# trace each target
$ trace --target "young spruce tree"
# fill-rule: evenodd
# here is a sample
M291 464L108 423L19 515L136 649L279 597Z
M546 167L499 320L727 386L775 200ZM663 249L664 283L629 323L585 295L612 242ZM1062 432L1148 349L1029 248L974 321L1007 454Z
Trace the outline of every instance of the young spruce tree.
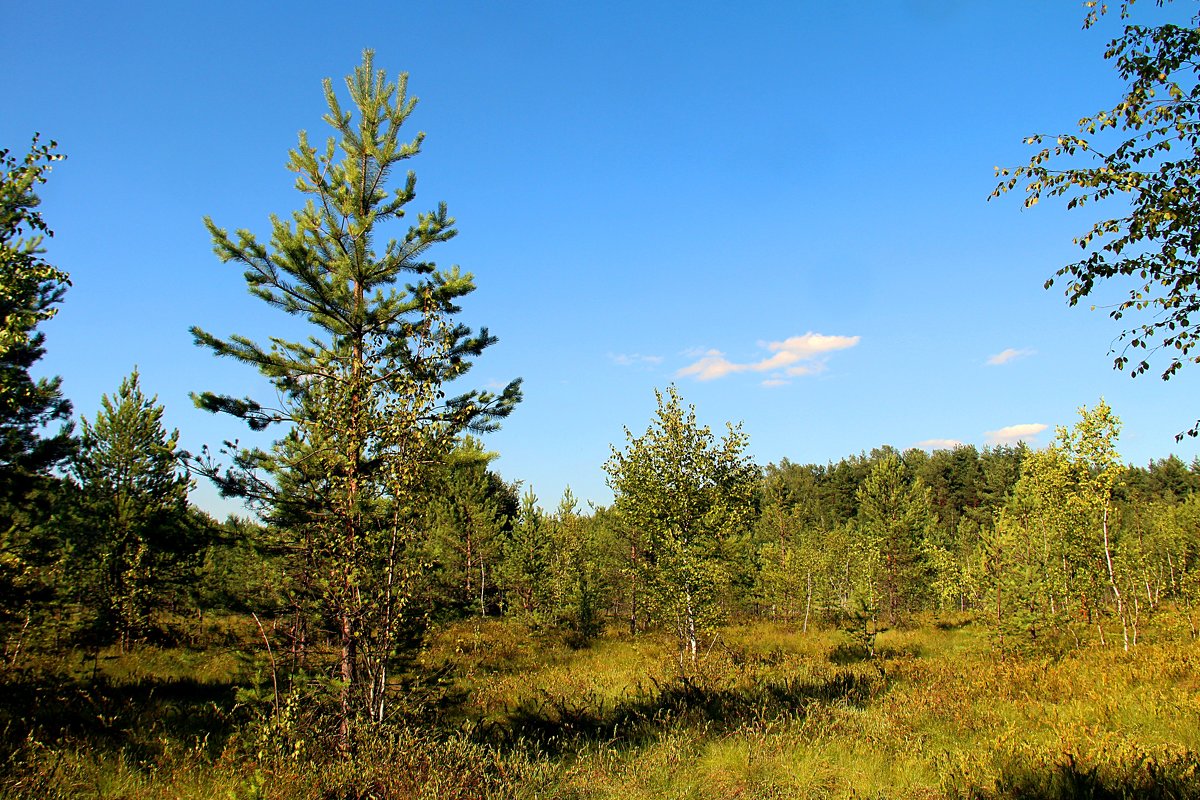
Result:
M889 624L894 626L899 622L904 611L908 609L929 577L922 546L927 537L933 517L929 490L919 478L909 481L902 461L895 452L889 452L877 461L856 493L859 505L858 520L866 557L865 594L871 596L870 605L885 613Z
M549 536L550 524L530 487L522 494L518 511L508 538L503 542L500 578L505 596L506 613L539 624L547 616L551 592L552 564L554 552Z
M330 621L338 658L334 670L341 743L347 745L355 718L383 719L389 670L411 619L420 497L430 467L440 461L462 431L490 431L520 400L519 380L511 382L499 395L474 391L448 397L446 390L495 339L484 329L476 333L452 320L459 300L475 288L471 274L439 269L426 258L427 250L457 233L443 203L433 212L417 214L399 240L382 240L384 226L403 219L416 191L412 171L398 188L387 188L394 168L419 152L423 134L405 141L400 134L417 101L406 96L406 75L391 84L366 50L361 66L345 81L354 107L344 111L329 79L323 84L329 111L324 118L336 134L318 151L303 132L287 163L308 203L287 221L273 217L269 247L243 229L233 237L206 219L219 258L243 266L250 292L272 307L308 321L314 333L303 343L272 339L268 347L238 335L222 338L193 327L197 344L255 367L275 385L281 402L270 409L251 399L200 393L196 402L207 410L232 414L259 431L280 422L290 430L271 450L240 450L233 454L233 467L222 470L210 458L201 458L201 472L214 478L224 493L255 499L267 517L290 530L303 557L316 618Z
M118 639L125 650L151 629L152 611L165 597L165 590L183 577L179 571L202 546L187 513L188 476L182 470L177 446L179 431L167 432L162 422L164 410L155 397L144 396L136 369L121 384L114 398L104 395L94 423L84 419L80 452L70 467L79 485L77 500L81 512L71 541L69 562L86 605L94 611L99 628Z

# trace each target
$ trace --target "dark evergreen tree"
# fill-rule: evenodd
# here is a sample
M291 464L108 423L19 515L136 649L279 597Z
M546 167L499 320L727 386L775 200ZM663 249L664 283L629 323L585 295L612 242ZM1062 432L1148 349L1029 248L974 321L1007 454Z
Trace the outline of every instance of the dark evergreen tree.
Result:
M542 621L547 617L552 594L551 590L553 546L550 536L550 525L538 504L536 496L530 488L522 495L519 509L508 536L503 543L500 571L500 582L505 595L506 613L534 622Z
M1025 460L1030 451L1022 441L1016 445L1000 445L984 448L980 455L981 486L980 490L979 523L990 521L1005 504L1021 476Z
M70 467L79 487L78 504L80 511L71 533L71 560L85 604L93 610L101 629L111 633L126 649L153 629L152 613L170 598L173 589L194 577L202 542L203 521L189 516L187 497L190 482L180 459L177 430L168 433L163 424L163 407L142 392L136 368L121 384L114 398L104 394L94 423L84 420L80 451Z
M0 149L0 325L0 599L0 613L9 614L27 608L32 596L46 591L47 583L38 572L47 562L53 547L43 529L57 484L50 471L68 457L73 447L70 403L62 396L60 378L33 379L29 371L43 357L45 337L37 325L54 316L69 282L67 275L44 260L43 239L53 235L38 211L37 187L45 181L52 164L64 158L55 152L55 142L43 146L35 135L29 152L22 158Z
M909 465L913 475L921 479L930 490L933 507L943 530L951 533L956 530L963 515L978 507L981 478L978 451L972 445L960 445L950 449L938 450L932 453L923 464L914 467Z
M287 551L275 545L270 529L251 519L231 515L224 522L217 524L205 549L195 593L198 611L252 612L277 616L285 612L289 606L287 599L288 586L284 566Z
M932 505L928 488L919 479L913 480L906 473L900 458L893 452L882 454L858 492L859 508L858 517L863 536L863 543L870 557L867 575L871 591L880 610L886 613L890 624L895 625L905 611L911 610L924 590L929 575L923 548L932 520Z
M1133 495L1139 495L1146 500L1159 499L1171 502L1181 502L1188 496L1200 490L1200 475L1188 470L1187 466L1176 456L1172 455L1166 458L1152 460L1146 468L1128 468L1125 481Z
M430 561L436 566L438 587L444 610L483 615L498 612L499 569L504 541L518 512L518 501L514 490L487 467L496 454L484 451L478 440L468 436L450 455L447 463L428 487L426 505L429 511Z

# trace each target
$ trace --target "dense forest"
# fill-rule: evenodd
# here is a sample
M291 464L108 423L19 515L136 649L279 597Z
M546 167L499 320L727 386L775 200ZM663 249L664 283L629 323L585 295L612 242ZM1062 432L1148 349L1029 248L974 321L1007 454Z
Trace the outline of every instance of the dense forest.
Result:
M65 301L70 278L47 261L37 191L62 155L36 137L26 153L2 152L0 390L0 683L0 786L7 796L439 797L628 795L750 796L1185 797L1200 791L1194 669L1200 621L1200 467L1170 455L1140 466L1121 459L1117 411L1092 398L1049 444L902 450L886 445L827 464L754 464L738 424L715 435L671 384L600 465L615 498L608 507L543 497L494 473L485 437L520 407L519 379L494 392L470 389L469 369L496 339L456 320L475 277L434 264L429 251L456 234L446 206L413 214L416 176L392 180L423 142L402 133L415 102L366 55L346 85L351 106L326 82L328 145L301 140L288 161L305 204L288 219L273 218L269 243L205 220L218 258L243 270L251 294L311 328L307 340L262 342L191 328L198 347L256 370L276 390L273 402L197 391L197 406L278 438L268 447L183 451L158 399L134 370L75 429L60 379L32 377L46 345L39 328ZM248 513L218 522L188 500L199 479L244 502ZM1156 327L1134 332L1134 347L1159 334L1188 361L1191 342ZM1156 36L1187 56L1197 44L1194 29L1183 44Z

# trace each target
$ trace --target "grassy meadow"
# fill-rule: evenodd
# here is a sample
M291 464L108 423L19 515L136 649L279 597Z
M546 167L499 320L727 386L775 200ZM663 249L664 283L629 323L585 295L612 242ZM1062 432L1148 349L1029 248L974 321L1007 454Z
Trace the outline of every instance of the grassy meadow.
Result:
M210 628L204 647L89 652L8 671L0 700L0 724L4 732L2 795L7 797L218 798L467 798L471 797L656 798L1182 798L1200 795L1200 646L1181 630L1151 630L1129 654L1118 646L1077 648L1065 654L997 652L986 628L966 616L878 634L873 658L842 630L801 630L767 622L722 628L693 667L682 673L673 638L609 631L583 649L509 621L462 621L436 629L411 670L393 713L401 722L366 729L352 756L341 756L308 717L304 695L281 686L277 703L268 655L252 648L257 626L237 617Z

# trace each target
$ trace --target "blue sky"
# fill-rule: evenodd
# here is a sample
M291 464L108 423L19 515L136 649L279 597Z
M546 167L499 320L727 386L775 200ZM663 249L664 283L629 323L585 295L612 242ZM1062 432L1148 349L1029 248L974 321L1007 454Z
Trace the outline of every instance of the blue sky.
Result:
M368 46L391 75L406 71L419 104L410 124L428 136L417 160L418 209L446 201L461 233L434 257L474 273L479 289L465 303L463 320L500 336L467 378L482 387L524 377L526 401L486 446L502 454L494 466L507 480L523 480L551 508L567 484L584 500L609 502L602 465L627 428L642 433L654 410L654 390L674 382L704 423L743 422L756 461L826 462L886 443L902 448L954 441L983 445L1016 434L1038 445L1103 395L1125 423L1120 452L1135 464L1175 452L1190 461L1200 449L1172 437L1198 418L1199 368L1166 382L1114 372L1109 351L1121 329L1101 311L1070 307L1042 282L1079 252L1070 242L1093 218L1048 204L1024 212L1016 196L988 203L996 165L1015 166L1028 157L1024 135L1063 130L1115 100L1122 87L1101 54L1118 21L1081 31L1082 4L1065 0L993 3L910 0L887 3L361 3L342 11L323 3L56 3L53 15L26 2L6 8L0 66L7 79L0 145L20 152L37 130L67 153L43 191L43 214L56 232L48 256L75 281L48 334L44 373L61 375L78 414L90 416L135 364L189 449L247 435L233 421L194 410L188 392L262 393L263 383L244 366L218 361L192 344L188 327L259 337L304 333L248 295L237 267L218 263L200 220L267 233L269 214L287 215L301 202L283 165L300 129L323 141L321 79L349 74ZM1185 18L1195 8L1184 1L1160 11L1147 1L1134 7L1142 19ZM202 485L194 499L217 514L229 509ZM1098 303L1116 302L1121 286L1104 287Z

